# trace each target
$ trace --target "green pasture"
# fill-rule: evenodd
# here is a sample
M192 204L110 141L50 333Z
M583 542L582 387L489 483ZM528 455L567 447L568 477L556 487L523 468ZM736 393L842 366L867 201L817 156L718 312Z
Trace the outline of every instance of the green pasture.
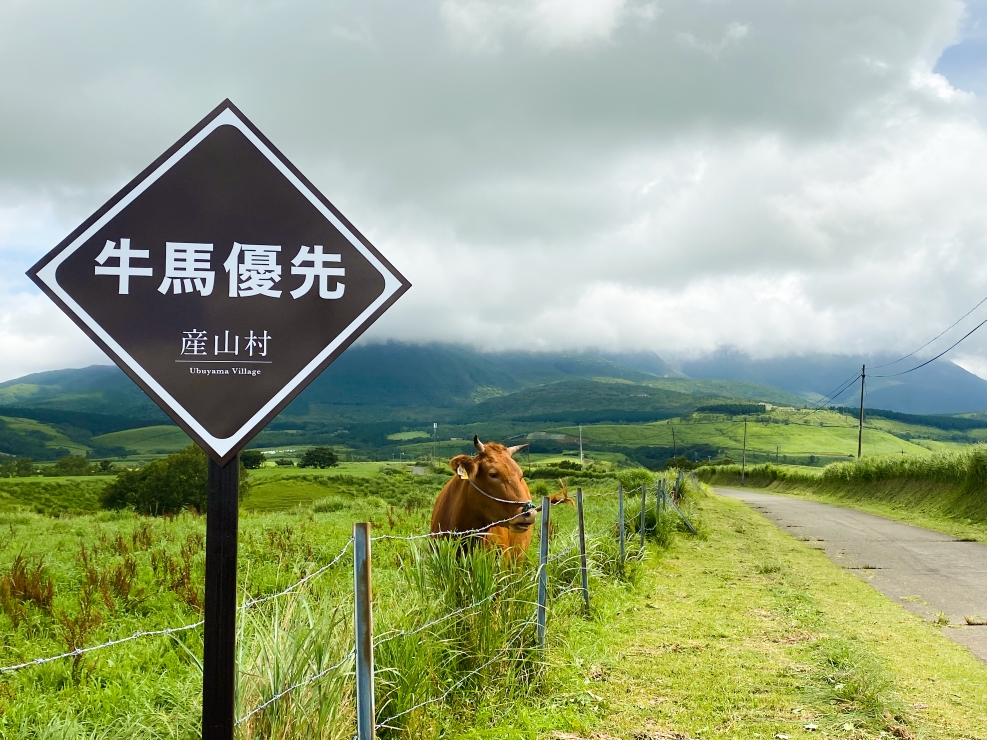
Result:
M277 467L273 460L287 455L276 454L269 457L263 468L250 471L251 480L261 482L272 476L284 476L289 478L293 476L333 476L342 475L360 477L367 477L376 475L386 463L376 462L340 462L336 467L321 469L290 467ZM301 448L296 454L300 457L305 448Z
M85 455L89 448L83 444L72 440L61 431L51 425L29 419L6 417L0 417L13 432L24 435L35 435L45 438L45 446L50 449L64 448L74 455Z
M176 452L189 445L191 441L187 435L178 427L171 425L160 425L126 430L98 436L92 438L93 444L105 447L121 447L135 452L140 455L164 455Z
M856 456L858 429L856 421L834 412L827 411L809 412L773 410L747 420L747 451L751 458L784 460L786 456L803 458L812 455L821 458L835 459ZM744 419L739 417L696 414L691 417L643 424L601 424L583 425L583 442L591 447L599 444L632 447L649 446L673 448L673 431L675 446L682 447L706 444L738 460L743 449ZM928 441L908 440L894 435L906 424L875 419L874 425L864 426L863 445L866 454L900 454L925 456L929 454ZM940 429L910 427L914 430L928 431L931 437L944 436ZM572 435L578 434L578 427L562 427L552 430ZM947 442L937 442L936 446L943 449Z
M77 477L50 477L0 478L0 512L24 510L54 515L65 513L93 512L99 509L99 494L105 485L115 479L113 476L79 476Z
M302 505L310 505L321 499L334 496L344 498L357 496L397 505L408 496L413 496L415 501L423 502L430 496L432 501L449 476L414 476L407 473L404 468L390 468L383 474L380 463L345 463L336 468L322 470L304 469L278 469L266 468L250 472L250 489L242 504L243 509L257 511L280 510Z
M431 435L423 431L406 431L408 432L403 432L387 435L387 439L392 440L408 441L409 440L423 438L429 438Z
M757 402L767 402L778 405L795 407L804 405L805 399L785 392L773 387L750 382L706 379L680 378L656 378L640 382L641 385L659 388L686 394L734 399L739 399Z
M987 714L987 668L942 635L942 628L918 619L745 507L690 487L684 505L702 534L692 538L673 527L638 551L636 531L629 529L630 559L622 569L615 556L616 478L585 487L592 612L582 616L572 508L554 508L547 651L534 648L531 603L537 570L531 557L508 569L482 551L463 557L456 548L385 539L373 543L374 578L378 722L431 699L440 699L389 721L378 737L463 739L762 738L873 740L895 738L984 739L982 720ZM56 517L14 511L0 515L0 585L34 579L36 598L7 598L0 614L0 666L148 630L191 623L201 618L205 521L195 514L153 519L118 511ZM199 737L202 631L194 629L0 675L0 738L7 740L96 737L106 740L192 740ZM352 646L352 558L344 556L310 584L238 615L238 717L322 670L326 677L293 690L239 727L237 740L347 740L353 736L352 663L329 670ZM420 492L434 498L442 476L411 476L394 469L374 475L256 475L271 504L282 491L281 510L241 512L239 586L242 601L274 594L332 562L347 545L353 521L371 520L374 535L405 536L427 532L429 509ZM290 487L315 485L324 496L299 506ZM628 502L628 519L636 522L635 502Z

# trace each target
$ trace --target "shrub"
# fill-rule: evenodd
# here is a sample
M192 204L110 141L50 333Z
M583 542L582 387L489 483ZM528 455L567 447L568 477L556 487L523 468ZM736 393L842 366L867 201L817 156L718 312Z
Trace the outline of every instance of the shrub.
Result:
M533 501L540 501L543 497L551 495L549 486L544 480L540 480L528 489L530 493Z
M326 468L338 466L338 458L331 448L327 447L313 447L304 453L303 457L299 463L299 467L306 468Z
M621 471L618 476L618 479L625 491L638 489L643 485L652 485L654 481L654 476L648 471L642 468L637 468L629 470Z
M93 472L89 462L85 457L68 455L61 458L53 465L42 469L43 474L47 476L79 476L88 475Z
M256 450L245 450L240 453L240 463L247 469L258 469L263 466L265 458L261 452Z
M206 454L194 444L181 451L136 470L126 470L119 473L116 480L105 487L101 495L101 503L105 508L118 509L129 507L142 514L155 515L173 514L188 508L204 511L207 503L208 465ZM239 499L242 501L248 487L246 471L241 467Z
M37 468L32 459L27 457L17 459L15 466L15 474L19 477L29 477L34 476L37 472Z
M666 469L691 470L698 466L698 465L684 456L680 455L675 457L674 457L667 460L664 467Z

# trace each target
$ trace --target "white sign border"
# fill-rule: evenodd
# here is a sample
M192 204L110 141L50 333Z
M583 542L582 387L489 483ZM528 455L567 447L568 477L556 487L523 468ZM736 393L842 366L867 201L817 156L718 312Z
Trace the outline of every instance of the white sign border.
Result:
M251 129L232 109L226 108L74 239L37 273L38 278L96 335L174 412L221 458L237 447L247 434L302 383L402 287L402 283L322 201ZM182 159L217 128L225 125L236 127L285 177L383 276L385 283L383 293L236 432L227 438L218 438L211 434L93 319L72 298L57 282L56 273L59 266L107 223L137 198L152 184Z

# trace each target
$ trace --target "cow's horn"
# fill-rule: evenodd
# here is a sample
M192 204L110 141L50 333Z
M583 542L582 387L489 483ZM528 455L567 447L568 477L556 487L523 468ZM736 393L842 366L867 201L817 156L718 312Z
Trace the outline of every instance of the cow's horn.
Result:
M524 448L528 447L528 443L510 447L508 449L509 454L513 456L515 454Z
M478 435L474 435L474 439L473 442L476 449L478 453L484 453L484 445L479 439Z

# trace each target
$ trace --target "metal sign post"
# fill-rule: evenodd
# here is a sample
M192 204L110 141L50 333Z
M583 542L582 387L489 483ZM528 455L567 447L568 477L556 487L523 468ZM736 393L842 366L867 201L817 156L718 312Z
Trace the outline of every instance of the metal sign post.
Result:
M208 500L202 733L207 740L232 740L235 639L238 452L411 286L408 282L234 105L226 100L37 263L27 275L209 455L210 460Z
M202 734L204 739L233 737L235 678L235 645L237 598L236 591L238 512L239 457L236 456L224 466L220 466L211 459L208 463L208 495L206 549L204 649L203 664L203 701Z

